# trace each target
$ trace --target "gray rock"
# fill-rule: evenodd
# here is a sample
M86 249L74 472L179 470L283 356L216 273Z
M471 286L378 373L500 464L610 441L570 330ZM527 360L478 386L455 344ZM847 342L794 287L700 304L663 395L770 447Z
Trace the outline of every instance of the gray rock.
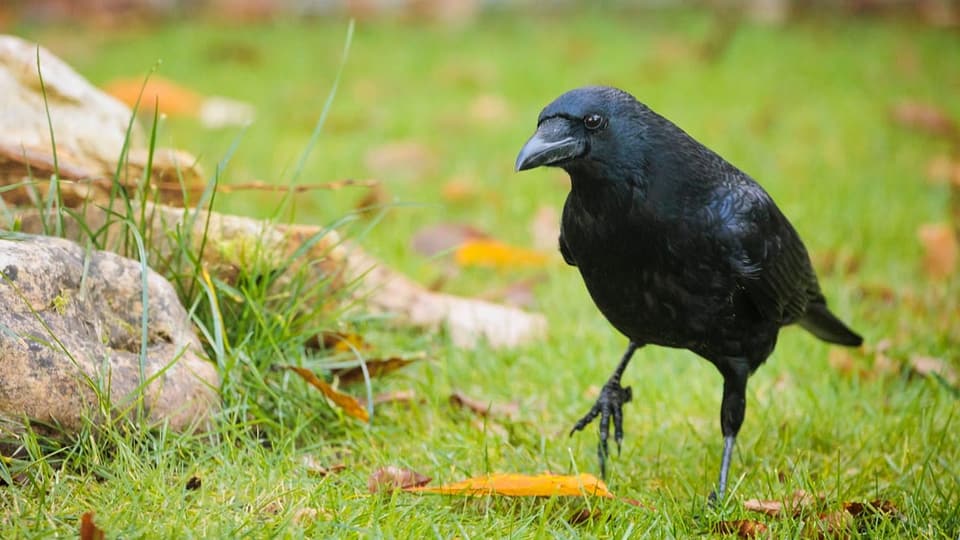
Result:
M141 353L142 276L140 263L112 253L85 248L68 240L0 232L0 425L0 435L21 431L24 419L59 425L67 433L81 428L85 416L98 424L109 418L133 418L142 396L142 408L149 423L167 422L172 430L204 429L217 406L219 381L215 368L206 358L187 314L170 283L150 269L147 275L148 330L144 369L148 383L142 392L140 365Z

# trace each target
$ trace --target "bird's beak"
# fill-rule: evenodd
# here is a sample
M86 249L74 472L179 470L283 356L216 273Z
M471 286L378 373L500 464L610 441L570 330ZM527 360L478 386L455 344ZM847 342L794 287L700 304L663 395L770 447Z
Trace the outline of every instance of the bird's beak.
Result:
M581 139L569 135L560 121L546 121L539 126L537 131L525 144L518 155L515 166L515 171L521 171L543 166L555 165L568 160L579 157L584 153L584 143Z

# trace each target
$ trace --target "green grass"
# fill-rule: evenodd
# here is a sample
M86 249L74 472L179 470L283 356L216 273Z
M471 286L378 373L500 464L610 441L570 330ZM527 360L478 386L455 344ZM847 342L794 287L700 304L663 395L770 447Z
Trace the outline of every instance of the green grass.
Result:
M597 82L622 86L761 181L791 218L814 255L837 253L860 261L856 273L824 273L820 278L833 307L872 343L891 338L894 358L933 354L960 366L960 288L957 281L932 284L922 275L916 229L921 223L945 220L948 191L925 181L926 162L950 149L945 142L892 125L887 109L903 97L935 102L960 119L960 39L957 34L896 21L808 19L779 29L744 24L718 62L702 62L695 49L712 28L709 15L689 12L610 15L587 11L566 16L497 15L457 31L424 24L360 22L329 120L300 177L301 183L367 177L366 152L394 140L414 141L427 148L436 165L417 176L401 169L378 175L396 203L370 232L361 221L349 228L371 252L426 284L441 273L439 264L410 252L409 239L421 226L448 219L473 224L515 244L529 243L528 223L539 206L561 207L567 188L562 172L512 173L513 161L543 105L568 88ZM0 530L14 538L73 534L83 511L96 510L96 522L113 537L366 537L690 537L711 529L702 504L716 477L721 444L717 419L722 382L712 367L687 352L648 347L640 352L625 376L637 399L626 408L624 453L613 460L609 482L614 493L654 506L656 511L600 500L601 519L572 527L566 520L584 502L367 495L366 478L373 469L388 464L409 466L442 482L491 471L595 472L595 431L567 439L567 429L592 403L586 387L604 383L625 344L594 309L577 274L555 256L535 294L551 325L547 341L510 351L455 350L443 336L394 331L380 322L355 322L385 352L426 349L434 360L373 382L375 391L412 388L427 400L422 405L380 407L369 430L333 412L302 381L264 368L302 359L302 328L335 324L327 319L253 318L258 311L238 309L232 358L239 366L225 386L226 413L213 437L130 433L119 426L7 465L27 472L28 484L0 488ZM723 517L748 517L737 502L752 498L782 498L799 489L825 494L832 508L850 500L892 499L906 518L869 524L866 537L956 538L960 530L960 400L938 381L904 376L852 377L829 368L827 347L799 330L787 329L770 361L750 381L747 412L732 471L736 489ZM73 28L22 28L97 83L146 73L160 59L159 74L207 93L254 102L259 117L242 137L221 181L288 181L319 115L340 61L346 21L324 20L245 27L195 22L109 33ZM194 150L211 172L239 135L237 130L205 131L192 120L168 119L159 127L158 144ZM496 401L518 400L522 411L503 436L478 429L446 400L452 388ZM297 221L329 225L350 212L362 191L345 190L297 196L292 215ZM448 290L474 295L529 274L471 269L457 275ZM217 209L256 216L272 216L280 200L258 194L218 195ZM511 113L491 123L473 121L465 111L482 94L503 97ZM441 187L452 178L468 179L480 192L473 201L445 203ZM307 473L300 461L303 454L348 465L344 472L324 479ZM804 518L771 521L776 537L800 537ZM861 293L863 286L891 286L899 300L889 303ZM317 509L316 520L294 521L302 508ZM263 312L281 308L251 291L248 300L263 301ZM184 490L193 475L203 478L200 490Z

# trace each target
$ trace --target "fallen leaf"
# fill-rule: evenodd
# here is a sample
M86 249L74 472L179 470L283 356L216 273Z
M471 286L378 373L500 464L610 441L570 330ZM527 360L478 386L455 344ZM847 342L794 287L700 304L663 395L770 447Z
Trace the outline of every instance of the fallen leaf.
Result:
M318 377L308 369L296 366L286 365L278 368L294 371L307 382L319 390L329 399L342 409L346 414L364 422L369 423L369 412L353 397L335 390L333 387Z
M364 160L367 168L377 176L386 179L421 179L435 171L437 161L435 153L428 147L416 141L395 141L374 148L367 152Z
M200 489L202 486L202 479L196 475L192 475L188 480L185 485L185 489L190 491Z
M441 486L429 486L405 488L406 491L438 494L479 496L488 495L517 496L577 496L592 495L607 498L614 498L605 483L592 475L584 473L574 476L548 474L530 475L503 473L483 476Z
M599 508L594 508L592 511L588 509L584 508L573 513L567 521L572 525L577 525L599 518L601 515Z
M450 396L450 401L452 404L467 408L476 414L483 417L487 417L488 415L505 417L509 419L515 417L519 412L519 406L517 403L501 404L497 404L472 398L458 391L454 391Z
M427 257L432 257L457 248L469 240L490 238L487 234L480 230L471 226L453 223L442 223L424 227L416 232L411 241L411 246L414 252Z
M368 479L368 488L371 493L386 492L390 492L398 489L409 490L424 486L431 481L431 478L411 470L393 466L388 466L375 470Z
M457 248L455 258L457 264L463 267L475 266L480 267L489 267L501 269L512 269L520 267L539 268L546 265L548 258L544 253L532 250L511 246L496 240L488 239L469 239Z
M541 273L529 278L516 281L505 286L495 288L479 294L476 298L484 300L497 301L505 304L522 308L531 308L537 302L533 290L535 285L546 280L546 274Z
M319 334L311 336L304 345L309 349L318 350L325 350L337 353L345 353L361 351L367 351L373 348L358 334L347 332L324 331Z
M471 120L478 124L501 125L510 117L511 113L510 106L502 96L490 94L485 94L477 97L471 102L468 108L468 114Z
M816 534L818 538L846 538L854 526L854 519L852 515L844 509L831 512L818 514L816 520L807 521L804 532L807 534Z
M384 207L390 200L389 194L383 184L376 184L370 188L367 192L354 203L354 210L361 216L368 217L373 215Z
M376 395L373 399L374 405L380 405L390 403L411 403L415 401L418 401L416 393L412 390L400 390Z
M329 466L325 466L320 463L317 458L311 455L305 455L301 457L300 462L301 466L310 474L321 477L325 477L332 474L338 473L346 469L346 465L343 463L336 463Z
M556 208L549 206L541 206L536 212L530 224L530 230L533 248L543 251L553 251L558 249L558 240L560 232L560 215Z
M765 514L773 517L790 516L796 516L812 506L815 502L815 498L803 490L797 490L786 501L774 500L764 500L752 499L744 502L743 506L746 510Z
M138 96L141 111L152 113L156 104L160 113L172 116L196 116L199 112L204 96L180 84L153 74L146 82L142 79L136 78L115 80L106 84L103 89L109 94L132 108L137 104Z
M509 432L503 425L489 418L473 418L471 424L476 430L482 433L488 433L505 440L509 440Z
M444 200L450 203L454 203L465 202L477 199L480 192L474 181L469 178L463 177L455 177L444 184L441 189L441 195Z
M950 385L953 386L957 385L958 379L957 371L949 364L945 361L939 358L917 355L912 355L909 360L910 368L917 374L921 376L926 376L937 375Z
M891 110L891 115L894 121L906 127L938 136L955 136L957 132L957 125L942 109L932 104L908 100L904 100L895 105Z
M82 514L79 535L80 540L103 540L105 537L105 533L103 530L96 526L93 520L95 512L89 511Z
M953 228L946 224L939 223L922 225L917 232L917 236L924 249L923 267L927 275L934 279L941 279L951 276L956 272L958 260L958 243Z
M405 357L399 356L392 356L388 358L372 358L363 362L367 369L367 374L370 378L379 377L395 371L403 367L411 364L426 357L425 353L417 353ZM340 384L347 385L363 382L366 377L363 372L363 367L359 366L335 369L330 371L340 379Z
M855 502L847 502L843 504L844 510L849 513L855 518L874 516L893 516L902 519L904 518L900 511L891 501L887 500L876 499L867 503Z
M755 538L767 532L767 526L760 522L752 520L733 520L729 521L719 521L714 526L713 532L723 535L736 535L742 538Z

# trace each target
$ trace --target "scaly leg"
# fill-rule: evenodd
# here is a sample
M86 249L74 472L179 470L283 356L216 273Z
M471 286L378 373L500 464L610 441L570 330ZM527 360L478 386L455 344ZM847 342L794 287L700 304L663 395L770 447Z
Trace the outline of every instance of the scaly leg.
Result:
M745 412L745 392L747 380L749 373L749 369L733 369L724 374L724 384L721 411L721 427L724 443L717 491L711 493L710 498L711 503L722 502L724 497L728 481L729 470L736 438L744 420Z
M619 453L623 436L622 417L622 405L632 400L632 391L630 387L622 387L620 381L623 373L639 345L631 341L628 346L617 367L602 389L599 397L589 412L577 422L570 432L571 436L576 432L581 430L589 424L599 415L600 416L598 454L602 478L606 479L606 460L608 453L609 424L612 416L614 427L614 437Z

